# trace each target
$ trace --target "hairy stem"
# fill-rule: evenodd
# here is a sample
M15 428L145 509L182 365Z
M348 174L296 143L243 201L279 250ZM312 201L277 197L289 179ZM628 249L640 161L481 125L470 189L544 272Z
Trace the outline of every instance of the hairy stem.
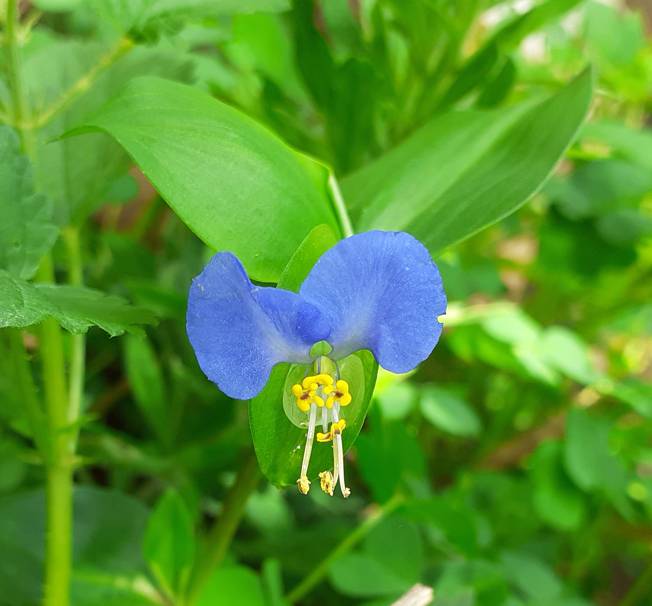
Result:
M332 563L343 555L347 553L356 545L383 519L398 508L403 502L404 498L400 495L395 495L381 507L359 525L354 531L349 534L314 568L311 573L287 594L286 599L291 605L306 596L326 575Z
M234 484L226 496L221 514L207 536L205 548L193 573L186 603L192 605L197 599L201 590L216 568L222 563L244 513L244 508L249 497L258 484L260 477L257 461L255 456L252 452L245 460L239 470Z
M344 236L349 237L354 233L352 224L342 195L335 177L331 174L328 179L328 183L332 196L335 208Z

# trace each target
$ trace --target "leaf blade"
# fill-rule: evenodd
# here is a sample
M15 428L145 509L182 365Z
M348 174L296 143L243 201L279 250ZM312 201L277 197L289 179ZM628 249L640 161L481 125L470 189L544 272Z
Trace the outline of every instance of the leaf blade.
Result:
M530 102L511 108L487 112L460 112L445 114L435 119L398 147L342 182L344 194L357 218L357 229L398 229L410 232L435 252L466 238L515 211L541 187L574 137L587 113L592 90L592 74L588 69L557 94L539 103ZM550 135L550 124L555 124L556 132Z
M298 245L314 226L325 223L338 232L338 226L325 186L327 171L324 167L296 153L268 130L240 112L194 88L158 78L143 77L135 79L93 118L67 135L100 130L109 133L127 150L171 207L196 235L214 249L232 251L240 258L253 278L266 282L276 282L283 268Z

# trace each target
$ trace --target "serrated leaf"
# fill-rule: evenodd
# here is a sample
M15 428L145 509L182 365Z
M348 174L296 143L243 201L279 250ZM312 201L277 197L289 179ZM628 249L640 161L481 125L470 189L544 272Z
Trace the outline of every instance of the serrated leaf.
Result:
M49 317L53 318L67 330L73 333L84 333L92 326L97 326L112 336L116 336L126 332L139 332L139 324L151 324L155 322L154 314L143 308L129 305L124 299L87 288L62 285L36 284L15 278L5 271L0 270L0 328L10 327L21 328L36 324Z
M262 471L272 483L280 486L293 485L299 476L305 441L306 430L298 426L287 415L284 408L285 396L297 367L289 364L282 364L275 367L265 389L249 403L250 425L256 454ZM347 365L353 370L343 378L349 381L354 400L350 406L341 411L346 416L347 428L343 434L343 444L345 452L352 446L362 426L371 400L377 372L377 365L371 353L365 350L352 355L342 367L342 372L347 373ZM319 226L312 231L300 246L283 272L279 287L297 290L310 269L322 254L338 241L328 226ZM310 478L316 477L319 472L332 467L332 448L327 444L316 444L313 450L308 474ZM302 423L298 417L295 422Z
M313 227L325 223L337 232L338 227L326 188L327 172L324 167L295 152L273 134L247 116L194 88L162 79L146 77L135 79L94 117L70 134L99 130L109 133L124 146L171 207L196 235L214 249L229 250L238 256L254 279L266 282L276 282L294 251Z
M52 201L48 196L35 192L31 166L28 158L21 154L17 135L8 127L0 125L0 218L0 268L5 269L18 278L29 279L35 274L40 260L52 247L58 235L58 229L52 221L53 208Z

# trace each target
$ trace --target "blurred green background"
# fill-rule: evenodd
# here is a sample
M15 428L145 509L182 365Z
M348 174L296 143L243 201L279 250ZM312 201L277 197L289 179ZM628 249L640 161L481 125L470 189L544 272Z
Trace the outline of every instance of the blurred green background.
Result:
M389 605L418 582L435 589L435 606L643 606L652 604L652 136L652 6L648 1L334 0L267 3L274 10L247 14L247 2L221 2L218 16L208 2L165 3L145 19L140 0L43 0L20 3L24 88L33 112L41 111L72 86L82 87L46 126L29 129L39 158L34 174L61 213L87 218L81 239L84 283L127 298L155 312L161 321L144 335L109 339L96 328L88 333L75 492L72 603L79 606L179 605L193 565L207 558L210 578L197 602L198 606ZM186 338L184 314L188 285L211 253L172 212L114 142L99 134L46 144L94 112L135 75L154 74L191 84L255 117L295 147L332 165L346 192L347 176L398 144L436 114L463 109L493 111L558 89L591 63L596 86L589 118L543 188L519 211L437 256L450 304L442 338L432 357L409 377L381 373L369 418L346 463L353 496L347 500L274 488L253 467L246 404L227 400L201 374ZM0 362L0 605L29 606L40 602L44 553L44 473L34 449L4 334ZM212 529L237 502L243 518L230 520L235 538L215 549ZM38 351L38 335L29 329L21 335L29 352ZM54 249L55 270L66 255L65 240ZM9 105L9 83L2 81L0 99Z

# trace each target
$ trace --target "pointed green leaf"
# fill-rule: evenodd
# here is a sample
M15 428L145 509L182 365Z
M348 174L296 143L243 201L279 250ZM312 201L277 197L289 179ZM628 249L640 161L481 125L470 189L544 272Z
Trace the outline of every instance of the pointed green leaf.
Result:
M145 336L130 336L124 340L124 361L128 379L135 401L148 424L165 445L169 445L173 427L168 414L169 410L169 402L166 396L166 389L161 367L151 344Z
M437 117L396 148L361 170L343 180L342 185L345 197L357 219L357 230L380 229L405 230L417 237L434 252L470 236L518 209L541 187L568 146L573 140L587 113L592 91L592 73L587 70L556 94L538 103L530 102L489 112L476 111L454 112Z
M212 248L232 251L240 258L253 278L265 282L276 282L294 251L312 228L324 222L337 231L337 223L326 188L327 170L322 166L295 152L273 134L247 116L194 88L162 79L146 77L135 79L94 117L70 134L99 130L106 131L124 146L168 203L190 229Z

